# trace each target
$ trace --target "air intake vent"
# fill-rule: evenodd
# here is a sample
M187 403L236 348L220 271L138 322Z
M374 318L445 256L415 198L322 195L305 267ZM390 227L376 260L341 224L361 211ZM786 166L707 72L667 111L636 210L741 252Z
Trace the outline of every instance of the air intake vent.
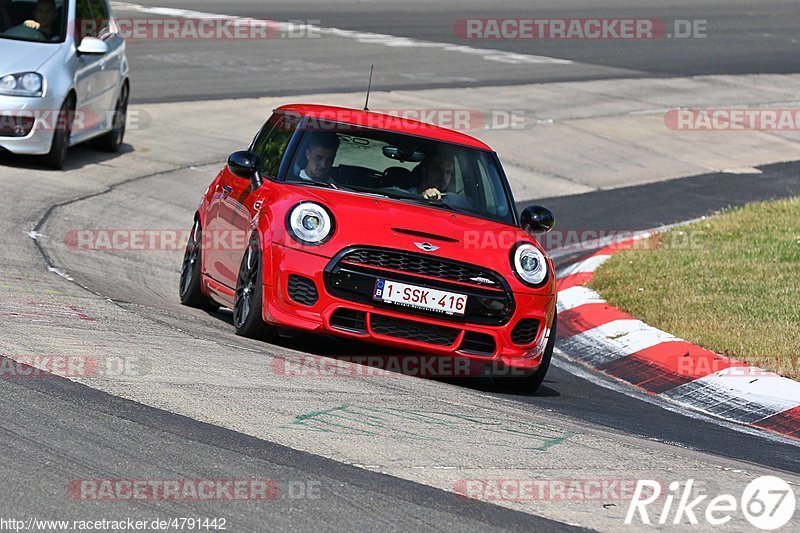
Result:
M378 334L426 343L444 346L451 346L456 340L460 330L413 321L394 318L375 314L371 314L370 324L373 331Z
M289 276L288 285L288 294L291 300L306 306L312 306L318 301L318 291L312 279L293 274Z
M511 339L514 344L522 346L533 344L536 339L539 327L539 320L527 318L519 321L511 333Z
M393 226L392 230L399 233L412 236L419 237L426 239L455 243L460 241L454 238L420 231L394 227Z
M491 335L469 331L467 331L459 348L459 351L473 354L490 356L494 353L496 346L495 340Z
M331 326L336 329L352 332L361 333L366 333L366 313L348 309L337 309L331 317Z
M25 137L30 134L35 122L35 117L6 115L4 114L0 119L0 137Z

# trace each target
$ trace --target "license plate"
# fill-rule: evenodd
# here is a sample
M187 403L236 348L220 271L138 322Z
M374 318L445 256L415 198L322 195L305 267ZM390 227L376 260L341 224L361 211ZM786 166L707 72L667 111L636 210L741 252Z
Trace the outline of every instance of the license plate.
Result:
M382 279L378 279L375 284L374 299L402 306L439 312L454 315L464 315L467 301L466 295L428 288Z

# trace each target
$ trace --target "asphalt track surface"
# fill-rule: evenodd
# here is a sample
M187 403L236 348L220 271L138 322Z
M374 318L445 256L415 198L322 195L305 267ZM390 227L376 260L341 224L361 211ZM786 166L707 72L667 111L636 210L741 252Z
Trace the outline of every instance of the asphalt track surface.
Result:
M0 472L5 481L0 488L3 518L71 519L77 520L134 518L138 520L169 519L177 517L226 517L228 530L237 531L336 531L399 531L418 530L441 531L485 531L490 528L511 531L574 531L578 528L485 503L460 498L444 491L337 462L119 398L53 375L43 379L15 378L0 380L0 434L4 443ZM210 502L161 501L157 507L141 502L116 502L112 512L78 499L64 500L64 485L78 473L88 479L145 479L149 471L152 479L164 479L165 471L183 479L219 479L218 472L226 472L226 479L262 479L276 482L281 496L273 500L228 503Z
M145 102L287 95L365 90L370 64L375 64L375 88L383 90L499 85L578 80L686 76L704 74L787 73L800 70L799 39L800 11L794 1L759 0L681 0L605 1L601 7L593 0L544 0L533 3L523 0L490 3L476 0L461 2L414 0L376 0L365 2L353 0L307 1L141 0L132 4L283 21L304 21L320 27L380 35L378 39L364 35L338 36L325 33L311 38L277 38L262 40L171 41L161 40L131 42L128 51L136 82L132 92L133 102ZM676 20L706 20L705 38L634 40L478 40L461 38L452 28L458 20L471 18L649 18L663 20L669 30ZM421 43L440 43L571 61L567 64L486 60L485 54L445 51ZM117 17L153 18L172 16L149 14L117 6Z

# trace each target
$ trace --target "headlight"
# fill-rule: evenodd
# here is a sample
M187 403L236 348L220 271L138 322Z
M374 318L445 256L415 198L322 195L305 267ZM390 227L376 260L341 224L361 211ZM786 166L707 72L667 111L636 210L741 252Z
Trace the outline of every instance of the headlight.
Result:
M17 96L40 97L43 93L44 80L40 74L33 72L26 72L28 73L10 74L0 78L0 94L4 95Z
M317 245L321 244L327 240L333 232L333 218L326 208L318 204L311 202L302 202L294 207L289 213L288 222L288 228L293 237L300 243L308 245Z
M540 285L545 281L548 272L547 263L545 257L536 247L531 244L525 243L520 243L515 248L512 254L512 267L520 279L526 283L532 285Z

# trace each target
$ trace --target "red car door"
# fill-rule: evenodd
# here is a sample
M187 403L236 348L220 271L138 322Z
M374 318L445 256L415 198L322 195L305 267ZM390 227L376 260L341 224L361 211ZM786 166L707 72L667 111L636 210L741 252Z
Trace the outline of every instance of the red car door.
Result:
M294 130L289 121L285 121L282 115L273 115L259 134L253 144L252 151L258 155L261 163L260 173L264 184L256 191L252 190L250 180L236 177L226 169L221 184L220 208L218 214L218 228L217 245L220 249L218 255L223 263L217 266L218 281L235 289L241 261L251 235L253 218L256 214L256 201L267 196L267 191L276 177L281 160Z
M237 177L226 170L226 175L223 179L222 191L218 216L218 223L215 243L221 263L218 267L219 281L231 288L235 288L241 259L247 244L250 234L251 221L255 213L253 204L257 195L253 193L249 180Z
M219 282L223 282L224 272L228 269L225 265L225 258L219 245L219 236L224 233L225 223L220 217L223 206L223 197L231 187L229 183L236 178L230 173L226 167L220 173L212 185L212 189L203 229L203 267L206 275Z

